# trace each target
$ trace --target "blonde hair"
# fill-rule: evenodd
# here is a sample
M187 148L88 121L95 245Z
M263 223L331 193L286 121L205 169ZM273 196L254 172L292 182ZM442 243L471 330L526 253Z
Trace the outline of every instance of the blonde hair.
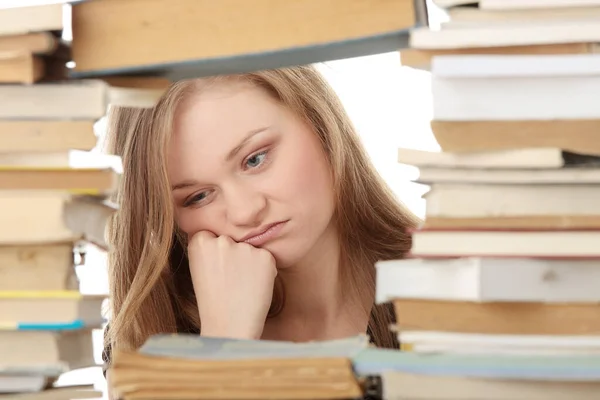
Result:
M104 346L126 349L137 348L152 334L170 332L200 332L200 321L186 258L185 245L177 234L169 184L167 177L165 152L170 138L177 106L191 93L198 89L197 80L186 80L173 84L153 109L113 108L109 114L109 144L111 152L122 157L124 172L116 198L121 208L113 218L109 232L111 247L109 255L110 291L112 318ZM282 104L309 123L321 141L334 175L334 189L337 201L335 220L340 233L341 275L345 290L350 290L359 295L375 295L375 261L402 258L410 248L411 242L407 229L417 224L417 219L399 203L376 172L363 148L352 124L335 93L313 66L301 66L292 68L269 70L233 76L211 77L212 81L241 79L264 89ZM368 330L377 346L392 347L398 345L388 327L393 321L393 310L388 306L373 306ZM282 288L276 285L275 302L282 300Z

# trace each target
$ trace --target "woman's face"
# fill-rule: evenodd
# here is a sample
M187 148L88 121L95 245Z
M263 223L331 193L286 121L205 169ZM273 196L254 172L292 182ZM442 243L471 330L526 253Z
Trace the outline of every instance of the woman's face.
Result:
M334 210L334 197L331 171L319 140L308 125L269 96L264 90L242 81L206 85L199 93L189 96L176 113L175 129L168 151L168 171L176 213L176 221L181 230L189 236L204 230L269 250L274 255L280 268L299 263L332 229L332 217Z

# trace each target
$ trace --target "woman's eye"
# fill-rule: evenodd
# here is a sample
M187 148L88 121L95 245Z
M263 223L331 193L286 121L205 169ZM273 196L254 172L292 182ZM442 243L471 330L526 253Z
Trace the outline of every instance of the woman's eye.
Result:
M185 202L184 205L186 207L198 204L205 200L210 193L206 191L205 192L201 192L189 197Z
M264 161L267 155L267 151L263 151L261 152L256 154L246 159L245 166L247 168L255 168L261 165Z

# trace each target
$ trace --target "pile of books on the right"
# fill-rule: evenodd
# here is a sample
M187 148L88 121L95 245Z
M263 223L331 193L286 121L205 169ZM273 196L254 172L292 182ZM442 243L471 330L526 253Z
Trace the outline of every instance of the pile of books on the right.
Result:
M429 48L410 50L409 54L429 55L427 62L432 75L433 113L432 130L442 150L438 152L399 149L399 162L419 167L419 182L429 186L424 224L413 232L411 259L378 263L378 302L393 301L397 315L396 332L405 353L439 358L439 367L423 370L416 376L387 375L389 398L434 399L600 399L600 303L600 72L600 55L576 53L575 49L593 48L595 40L600 40L600 1L583 9L578 1L481 0L478 6L450 8L451 21L436 32L416 31L412 45ZM552 48L572 49L561 54L550 54ZM452 15L463 18L463 23L453 25ZM487 367L472 369L473 363L488 363Z

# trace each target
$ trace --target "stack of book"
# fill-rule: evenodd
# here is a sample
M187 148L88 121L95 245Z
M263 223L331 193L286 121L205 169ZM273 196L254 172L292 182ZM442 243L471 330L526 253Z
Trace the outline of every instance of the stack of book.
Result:
M117 207L106 199L113 192L119 176L119 158L112 156L102 156L92 151L96 144L93 124L105 114L109 103L145 106L153 103L163 90L143 90L132 85L132 79L76 81L67 79L70 45L61 39L64 17L62 4L6 9L0 10L0 146L0 394L29 393L29 398L80 398L101 397L102 393L91 390L57 389L52 386L59 375L69 370L95 365L92 342L92 330L101 328L103 323L101 307L105 297L81 294L75 267L75 246L81 242L89 242L106 249L104 228Z
M405 52L411 56L419 55L432 74L433 115L432 130L442 150L438 152L399 149L398 162L419 167L419 182L427 185L425 222L414 232L410 259L378 263L378 302L393 301L397 316L396 330L404 352L462 361L453 369L426 371L418 397L432 399L557 399L594 398L600 389L600 378L590 365L600 362L600 293L600 156L600 56L575 49L592 49L600 34L600 2L586 1L586 9L575 1L481 0L478 6L450 8L450 22L437 31L417 30L411 40L416 48ZM469 363L483 358L503 368L467 372ZM398 376L399 394L406 394L401 384Z

